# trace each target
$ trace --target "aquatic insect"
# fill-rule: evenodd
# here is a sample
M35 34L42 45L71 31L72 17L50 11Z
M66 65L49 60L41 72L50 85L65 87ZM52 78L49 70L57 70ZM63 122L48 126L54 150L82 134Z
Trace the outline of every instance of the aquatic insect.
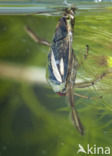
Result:
M52 43L49 55L48 56L49 63L48 66L49 79L48 80L49 83L52 87L55 92L60 95L65 95L69 97L69 101L72 109L72 118L77 128L82 135L83 133L83 127L78 116L78 114L73 104L74 103L73 92L73 88L75 84L76 75L78 66L78 62L75 55L74 56L74 51L72 48L73 34L74 22L75 22L74 18L75 8L69 8L71 9L66 9L65 12L64 16L60 19L57 26L56 25L56 29Z
M74 16L76 8L66 8L65 11L64 15L61 17L56 27L56 29L52 43L53 44L51 44L44 40L39 38L36 34L32 32L32 31L29 27L25 27L25 29L29 36L36 42L50 47L50 52L48 56L48 81L51 86L56 93L61 96L68 96L68 97L72 112L72 118L76 127L80 133L81 134L83 135L84 134L84 130L77 112L74 105L74 95L73 90L75 83L76 75L78 66L78 62L74 53L74 51L72 48L73 34L73 30L75 21L75 17ZM80 86L81 88L81 84L79 84Z
M84 129L74 105L74 95L79 96L85 98L89 98L86 96L84 96L73 92L74 87L79 88L83 88L91 86L93 86L97 81L102 79L106 74L107 73L103 73L95 79L88 82L75 83L76 75L79 64L72 47L73 35L74 32L73 31L75 22L75 18L74 13L75 15L76 8L67 8L66 10L65 8L64 14L60 19L56 27L56 28L53 39L52 44L51 44L45 40L39 38L29 27L25 27L25 29L29 36L37 43L39 43L50 47L50 51L48 57L48 81L55 93L56 92L58 95L63 96L67 96L69 100L69 105L70 103L72 113L72 117L74 124L82 136L84 133ZM86 59L88 55L89 46L87 44L87 50L85 56L84 54L84 59Z

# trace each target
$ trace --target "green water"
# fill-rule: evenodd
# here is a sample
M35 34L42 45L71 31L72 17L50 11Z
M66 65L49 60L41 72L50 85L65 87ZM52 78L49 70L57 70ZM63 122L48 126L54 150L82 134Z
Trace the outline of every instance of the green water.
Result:
M105 147L109 146L111 150L111 156L112 154L112 102L111 98L112 90L112 73L108 74L93 87L84 89L75 89L76 92L90 97L96 97L103 96L102 100L98 98L92 99L86 99L78 97L75 97L75 104L79 113L80 117L85 129L85 135L81 137L72 124L68 103L66 97L60 97L54 93L50 87L46 84L32 83L29 81L20 81L13 78L8 78L7 74L0 73L0 156L53 156L62 156L89 155L87 154L77 154L78 144L80 144L86 149L87 144ZM27 34L24 29L25 26L29 26L38 36L51 42L59 16L29 15L25 16L10 16L0 16L0 67L2 70L1 63L9 64L16 69L16 67L39 67L46 68L47 64L47 57L49 50L49 48L34 42ZM77 80L81 79L85 81L89 79L94 79L104 72L111 70L112 66L112 16L111 7L102 11L93 12L85 11L76 14L76 21L74 31L74 36L73 47L79 62L83 62L83 56L86 50L85 45L89 45L90 49L88 58L84 62L78 70ZM7 73L11 74L9 69Z

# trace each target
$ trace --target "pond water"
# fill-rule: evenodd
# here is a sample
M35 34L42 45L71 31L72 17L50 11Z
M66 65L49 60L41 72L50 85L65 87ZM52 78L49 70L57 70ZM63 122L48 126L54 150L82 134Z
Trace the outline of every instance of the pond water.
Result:
M112 102L111 98L112 90L112 24L112 5L111 1L65 1L55 1L54 3L51 1L40 1L40 3L36 1L22 1L18 2L8 1L5 3L1 1L0 8L1 6L0 13L1 13L0 20L0 156L45 156L59 156L92 155L90 154L99 155L105 155L109 154L105 147L110 147L110 155L112 155L112 143L111 139L112 135ZM56 25L63 12L63 8L70 6L72 4L79 8L76 12L75 21L73 47L78 60L81 65L77 73L77 82L83 81L98 80L94 86L80 89L76 88L73 91L84 96L89 96L89 99L79 97L75 96L75 104L78 111L85 130L85 135L81 136L73 126L69 106L66 97L60 97L54 93L47 83L45 76L45 71L47 68L47 62L49 47L38 44L32 40L25 30L26 25L41 38L51 42L55 31ZM88 57L85 61L83 57L86 51L86 45L88 44L90 48ZM86 151L86 154L82 153L76 154L79 148L79 144L83 146ZM91 152L87 154L88 146L93 147ZM23 5L26 9L26 12L20 10ZM28 8L24 5L28 5L36 9ZM98 147L104 148L98 153ZM11 8L15 8L14 12ZM102 78L102 74L106 75ZM34 12L39 13L39 15L34 13Z

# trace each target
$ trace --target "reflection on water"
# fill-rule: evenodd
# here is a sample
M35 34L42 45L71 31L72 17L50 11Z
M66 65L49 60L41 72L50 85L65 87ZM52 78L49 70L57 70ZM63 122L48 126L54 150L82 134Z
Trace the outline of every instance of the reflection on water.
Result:
M17 1L13 0L9 0L5 1L0 0L0 14L5 15L22 15L37 14L52 15L61 15L63 11L64 8L73 7L74 7L78 8L79 12L83 12L85 10L90 11L88 12L99 11L97 12L101 11L106 8L109 7L109 8L112 7L112 1L110 0L76 0L54 0L52 4L52 0L33 0L19 0Z
M111 8L109 8L101 13L101 11L93 14L89 14L88 10L81 13L76 15L76 22L74 30L74 38L73 47L79 62L83 62L83 56L86 50L85 45L88 44L90 48L88 59L83 63L78 71L77 80L86 81L96 78L103 73L110 72L93 87L84 89L75 89L76 92L86 96L93 97L89 99L79 97L75 97L75 103L81 119L83 122L85 129L85 134L82 138L73 126L71 120L69 113L69 108L65 97L58 97L46 83L37 83L37 81L30 81L30 79L36 77L35 70L41 69L45 69L47 65L47 57L49 48L36 43L26 34L24 27L27 25L40 37L45 39L51 42L56 25L59 18L60 17L54 16L0 16L0 77L1 75L0 84L0 156L14 156L12 155L25 156L40 156L44 155L49 156L66 156L70 155L72 156L77 155L78 143L86 147L88 143L92 146L96 145L99 146L112 146L111 140L112 134L112 104L111 100L112 84L111 75L112 61L112 37L111 39L112 34L111 23L112 19L111 12ZM44 70L42 73L42 77L44 77ZM26 72L30 78L27 79ZM98 98L99 96L103 96L103 98Z

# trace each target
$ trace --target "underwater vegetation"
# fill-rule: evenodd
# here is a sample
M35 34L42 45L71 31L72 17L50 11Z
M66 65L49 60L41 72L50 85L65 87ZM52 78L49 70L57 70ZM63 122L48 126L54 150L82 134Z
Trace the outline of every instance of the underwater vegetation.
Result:
M72 156L76 155L78 148L78 143L86 147L89 143L92 147L94 144L100 146L112 146L111 138L112 136L112 102L111 98L112 88L112 33L111 24L112 18L110 9L108 11L91 14L90 15L86 12L82 14L76 15L76 20L74 28L74 37L73 44L74 52L79 62L83 62L77 72L76 82L85 81L89 81L97 79L103 72L106 75L98 81L93 86L86 88L74 88L74 92L88 98L82 98L75 95L75 105L79 113L80 117L85 129L85 135L81 136L74 127L69 116L70 110L67 99L64 97L60 97L54 93L47 83L33 83L22 78L22 73L18 74L22 79L11 77L11 72L9 69L3 72L2 69L6 69L8 65L15 68L24 69L31 67L36 67L44 69L47 67L47 60L49 49L45 46L36 43L29 37L24 28L27 25L40 37L45 39L51 43L56 25L60 17L56 16L32 15L28 16L0 16L0 155L5 156L11 156L15 155L20 156L26 155L31 156L43 155L50 156L66 156L70 155ZM84 61L82 60L85 53L87 43L90 48L88 58Z

